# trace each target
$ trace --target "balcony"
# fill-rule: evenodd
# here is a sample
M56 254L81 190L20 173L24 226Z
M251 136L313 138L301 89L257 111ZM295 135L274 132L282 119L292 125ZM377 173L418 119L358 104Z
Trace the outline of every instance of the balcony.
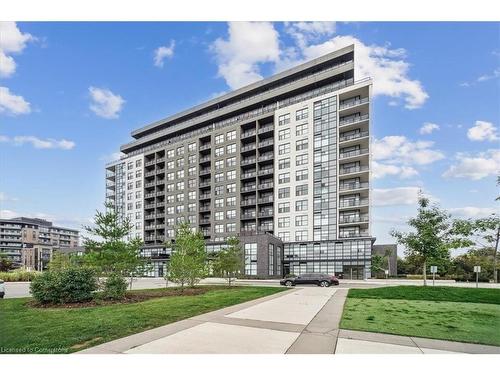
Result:
M256 217L256 213L254 212L249 212L245 213L242 213L240 216L240 217L242 220L249 219L255 219Z
M165 213L157 213L156 216L156 218L164 218L165 217Z
M210 162L211 158L211 157L212 156L208 155L206 156L205 156L199 159L200 164L201 163Z
M154 187L155 187L155 183L153 182L148 182L150 183L146 183L144 184L145 188Z
M269 182L267 183L263 183L258 185L259 190L273 189L272 188L274 187L274 183L273 182Z
M255 151L256 149L256 144L254 143L246 145L242 147L241 148L241 152Z
M153 160L147 161L146 160L144 164L147 168L147 166L151 166L155 164L155 160L153 159Z
M163 196L165 195L165 191L163 190L158 191L156 192L156 196Z
M339 238L351 238L366 237L370 237L369 232L366 230L360 230L358 231L340 231L339 234Z
M242 207L245 206L255 206L256 202L256 199L245 199L240 202L240 204Z
M369 98L368 97L360 99L352 100L347 99L342 102L341 103L339 106L339 110L341 111L345 109L354 107L360 105L365 104L369 102Z
M268 217L272 217L273 215L273 210L262 210L258 212L258 217L261 218Z
M210 184L210 181L204 181L199 183L199 187L202 188L210 186L211 182Z
M366 131L362 131L360 132L344 136L340 136L339 138L339 142L344 142L357 139L363 138L368 136L370 132Z
M157 202L156 205L158 207L164 207L165 206L165 202Z
M152 204L148 204L144 205L145 209L153 209L157 206L153 203Z
M256 233L258 232L254 229L248 228L242 228L241 232L240 230L240 235L243 236L250 236L258 234Z
M368 155L369 150L366 148L364 149L359 149L347 152L341 152L339 155L339 159L345 159L358 156L364 155Z
M147 198L153 198L157 195L154 193L147 193L149 194L145 194L144 197Z
M149 214L151 215L146 215L143 217L147 220L154 219L157 217L153 214Z
M354 216L340 216L339 219L339 224L343 224L360 223L368 222L369 220L369 216L367 215L358 215Z
M158 158L156 161L156 163L161 163L165 161L165 159L163 156L162 158Z
M339 208L355 207L360 206L368 205L369 204L369 200L367 199L351 199L347 200L343 200L339 201Z
M249 158L245 159L242 159L240 164L243 166L253 164L255 164L256 160L255 158Z
M250 129L252 130L248 130L241 133L241 139L246 138L253 136L255 136L256 132L256 130L254 129Z
M253 172L248 172L241 174L240 178L242 179L246 179L255 178L256 176L256 171L251 171Z
M263 134L269 132L273 132L274 130L274 125L266 125L268 126L264 126L260 128L259 128L258 132L259 134Z
M165 172L165 168L161 168L156 170L156 174L161 174Z
M202 218L199 220L199 224L201 225L205 225L210 224L210 218Z
M211 169L209 168L204 168L199 170L199 174L200 176L204 175L209 174L211 173Z
M274 139L268 139L263 141L262 141L258 143L259 148L262 148L272 146L270 147L274 146Z
M339 121L339 125L340 127L349 125L361 122L369 119L369 115L367 114L363 114L365 115L355 116L350 116L346 118L341 118Z
M248 192L255 191L256 189L256 185L251 185L247 186L242 186L241 188L241 192Z
M199 151L210 150L212 146L211 143L206 143L208 144L204 144L199 147Z
M370 169L369 168L368 166L359 166L355 167L345 168L340 168L339 171L339 175L344 175L354 173L362 172L366 172Z
M210 211L210 205L200 205L199 207L199 211L202 212Z
M274 153L266 153L268 154L263 154L258 157L258 161L263 161L272 160L274 157Z
M269 196L269 197L260 198L258 199L258 203L261 204L272 203L274 201L274 197L273 196Z
M274 173L274 169L272 168L264 168L266 169L262 169L258 171L258 175L260 176L269 175Z
M157 185L161 185L165 183L165 179L158 179L156 183Z
M210 199L211 197L211 193L206 193L204 194L200 194L199 199L201 200Z
M367 182L362 182L358 183L349 183L345 184L345 183L339 185L339 191L343 192L344 191L356 190L361 189L365 189L369 188L369 183Z
M262 225L258 227L258 230L261 232L265 233L271 231L275 230L273 229L273 225Z

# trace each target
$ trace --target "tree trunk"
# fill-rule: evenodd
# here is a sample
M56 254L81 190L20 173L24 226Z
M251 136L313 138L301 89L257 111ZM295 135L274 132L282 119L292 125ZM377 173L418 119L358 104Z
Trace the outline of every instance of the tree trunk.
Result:
M494 283L497 283L498 281L498 273L496 267L497 261L497 257L498 249L500 238L500 226L497 230L496 241L494 249L493 263Z
M427 284L426 279L426 260L424 260L423 265L423 276L424 286L428 285Z

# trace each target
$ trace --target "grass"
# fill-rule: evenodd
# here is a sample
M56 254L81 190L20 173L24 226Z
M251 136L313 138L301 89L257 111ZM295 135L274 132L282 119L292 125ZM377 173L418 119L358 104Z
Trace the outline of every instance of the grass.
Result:
M500 289L483 289L448 287L432 287L398 286L369 289L353 289L349 291L340 326L344 329L348 329L420 337L493 345L500 346Z
M0 300L0 352L37 353L69 353L139 332L222 308L280 292L284 288L264 287L219 287L199 286L209 289L206 293L194 296L182 296L160 297L137 303L119 304L72 309L56 308L34 308L27 305L31 298L21 298Z

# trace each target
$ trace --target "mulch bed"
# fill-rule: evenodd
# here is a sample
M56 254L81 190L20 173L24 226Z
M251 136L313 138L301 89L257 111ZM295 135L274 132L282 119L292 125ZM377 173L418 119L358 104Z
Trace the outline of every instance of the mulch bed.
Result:
M69 309L90 307L94 307L118 304L125 304L141 302L155 298L179 296L191 296L200 295L216 289L222 289L225 287L215 286L217 287L212 286L208 287L185 288L182 292L179 288L165 288L153 290L148 290L142 291L138 290L134 291L128 291L123 299L119 300L101 299L98 292L95 299L85 302L81 302L58 304L42 304L34 300L31 300L26 303L28 307L39 308L65 308Z

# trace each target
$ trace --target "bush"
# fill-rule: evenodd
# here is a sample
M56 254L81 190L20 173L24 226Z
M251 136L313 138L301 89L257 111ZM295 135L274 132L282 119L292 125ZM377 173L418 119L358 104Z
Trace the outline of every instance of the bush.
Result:
M41 273L36 271L32 271L16 270L17 271L4 272L0 272L0 279L5 281L6 282L10 282L29 281L33 280L36 276L40 275Z
M103 292L104 298L117 300L123 298L126 292L128 284L124 277L118 274L111 274L106 280L104 284Z
M80 302L85 302L93 299L93 292L98 288L98 282L94 270L87 268L71 267L65 269L54 271L47 271L35 278L31 284L30 289L33 296L38 302L43 304L52 303L56 304Z

